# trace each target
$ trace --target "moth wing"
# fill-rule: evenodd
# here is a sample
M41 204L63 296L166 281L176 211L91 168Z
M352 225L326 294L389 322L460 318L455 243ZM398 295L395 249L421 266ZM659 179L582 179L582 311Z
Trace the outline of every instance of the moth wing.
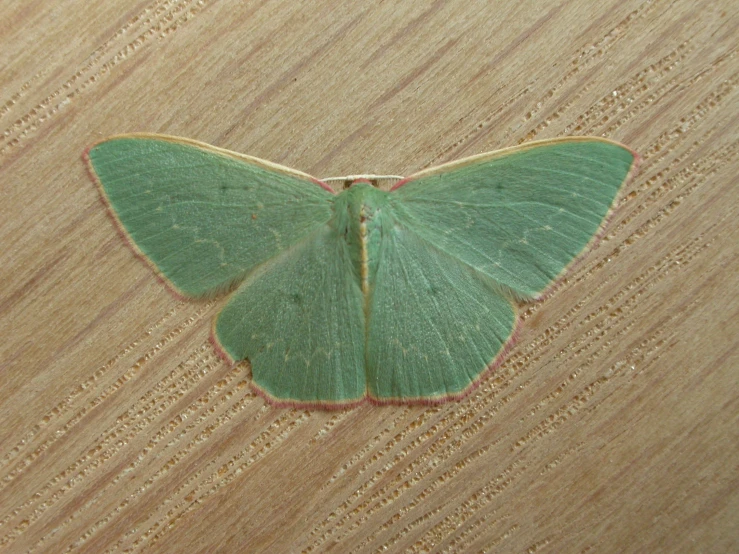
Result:
M390 197L399 222L436 247L490 277L518 298L530 299L540 296L588 246L601 229L623 184L636 165L637 156L624 146L604 139L588 138L573 138L539 142L473 157L419 173L397 184Z
M133 245L178 292L193 297L211 296L234 286L254 267L283 251L327 222L331 216L331 206L334 195L311 180L309 176L266 162L193 141L160 135L121 135L96 144L86 154L90 170L96 178L110 210Z
M271 399L290 404L317 404L329 406L356 402L364 398L366 386L364 349L365 329L362 292L354 271L346 243L336 230L327 225L256 269L235 292L217 318L214 334L222 349L234 360L247 358L251 361L254 384Z
M510 300L502 296L491 279L422 239L412 230L399 226L395 226L384 233L376 277L371 295L368 322L367 359L368 392L370 396L381 402L433 401L447 399L464 393L488 366L493 365L513 337L517 312Z

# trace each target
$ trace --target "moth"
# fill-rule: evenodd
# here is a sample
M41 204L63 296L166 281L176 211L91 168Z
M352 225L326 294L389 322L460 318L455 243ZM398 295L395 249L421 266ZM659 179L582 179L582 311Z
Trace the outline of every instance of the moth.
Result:
M366 399L376 403L433 403L462 397L479 381L485 370L499 365L516 338L518 302L539 299L596 240L625 181L635 172L639 157L626 146L601 138L579 137L540 141L474 156L421 171L397 181L389 192L375 187L376 176L340 178L343 189L337 194L327 182L283 166L188 139L152 134L127 134L96 143L84 156L114 219L135 250L169 286L183 297L206 298L227 294L228 300L213 322L212 338L220 354L232 362L249 359L255 389L274 404L332 408L354 405Z

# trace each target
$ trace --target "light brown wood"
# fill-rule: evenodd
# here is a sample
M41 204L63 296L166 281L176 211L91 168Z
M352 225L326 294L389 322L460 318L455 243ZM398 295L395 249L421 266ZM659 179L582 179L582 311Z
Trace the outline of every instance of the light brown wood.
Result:
M586 0L493 2L318 2L181 0L5 2L0 23L0 284L0 552L726 552L739 550L738 250L739 76L736 2ZM85 148L103 137L124 132L155 132L184 136L279 163L322 177L355 174L406 174L458 158L537 139L586 134L621 140L645 158L603 241L549 299L525 307L521 340L506 363L467 399L437 407L365 407L337 413L274 409L250 391L248 365L227 368L208 342L211 319L223 302L178 302L119 238L80 159Z

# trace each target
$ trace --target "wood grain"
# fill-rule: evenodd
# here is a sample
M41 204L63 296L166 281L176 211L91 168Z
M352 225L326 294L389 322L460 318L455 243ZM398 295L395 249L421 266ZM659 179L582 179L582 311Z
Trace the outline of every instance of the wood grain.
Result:
M6 2L0 22L0 284L0 552L727 552L739 550L739 350L739 192L739 71L736 36L739 18L735 2L584 0L496 2L316 2L187 0ZM274 409L250 391L248 364L227 368L208 345L209 323L223 301L183 302L173 298L119 238L80 159L85 147L105 136L137 130L185 136L287 165L321 177L363 173L399 174L529 140L583 134L605 136L629 144L645 158L604 240L548 300L525 306L521 340L506 363L467 399L437 407L365 407L338 413Z

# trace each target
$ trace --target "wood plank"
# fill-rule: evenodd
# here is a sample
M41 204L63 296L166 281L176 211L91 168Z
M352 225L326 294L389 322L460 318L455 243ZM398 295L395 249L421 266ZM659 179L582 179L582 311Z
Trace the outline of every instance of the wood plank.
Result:
M725 552L739 550L738 286L739 69L736 38L739 16L733 2L566 0L551 2L316 2L183 0L30 2L5 1L0 29L0 337L0 551L15 552L585 552ZM603 241L548 300L525 306L521 339L504 365L465 400L434 407L364 407L333 413L272 408L251 391L248 363L228 368L208 343L211 320L224 301L188 302L173 298L119 238L80 159L84 148L104 137L133 130L181 135L270 160L322 177L359 173L406 174L457 158L537 139L571 135L602 135L628 144L643 156L642 170L630 187Z

